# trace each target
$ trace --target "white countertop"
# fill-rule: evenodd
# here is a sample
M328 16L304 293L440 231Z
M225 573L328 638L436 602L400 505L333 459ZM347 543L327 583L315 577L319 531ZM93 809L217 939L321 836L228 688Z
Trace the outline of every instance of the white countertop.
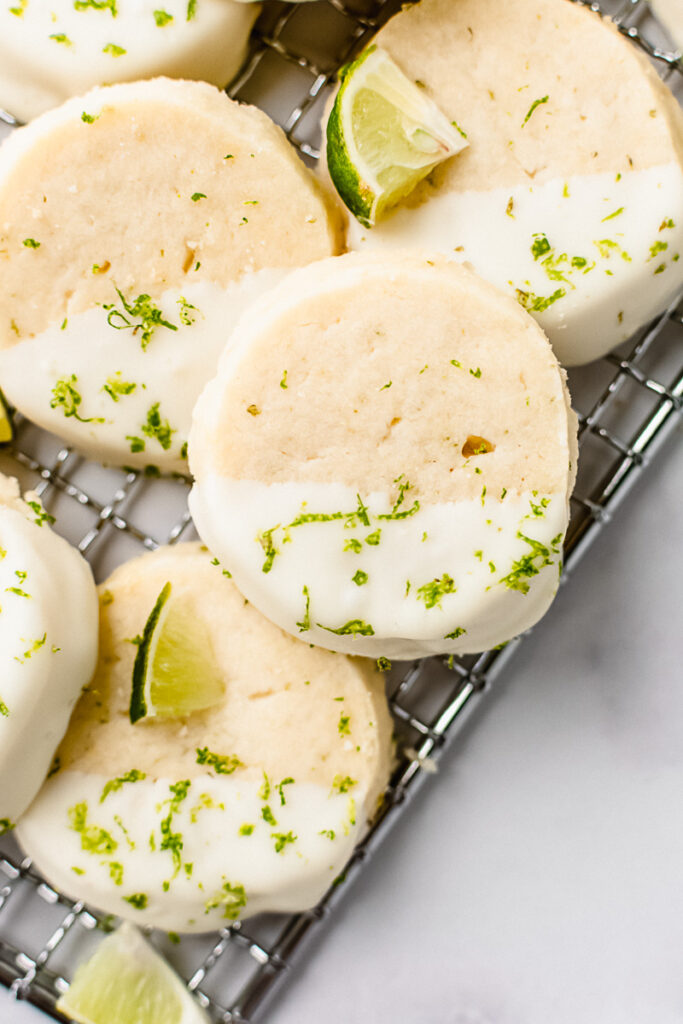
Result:
M308 951L264 1018L270 1024L392 1024L399 1020L438 1024L680 1024L683 1019L683 677L680 656L683 447L674 440L665 449L559 596L547 618L517 653L501 686L488 695L442 761L440 773L424 787ZM27 1005L14 1003L0 988L1 1024L40 1024L48 1019Z

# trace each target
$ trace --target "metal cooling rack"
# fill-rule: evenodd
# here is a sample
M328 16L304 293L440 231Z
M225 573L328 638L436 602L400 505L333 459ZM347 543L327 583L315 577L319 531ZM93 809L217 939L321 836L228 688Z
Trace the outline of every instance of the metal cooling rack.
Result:
M396 667L389 676L390 702L403 753L373 827L316 909L297 915L262 915L210 935L184 937L178 946L160 931L150 936L218 1022L254 1021L311 932L332 910L427 775L425 759L439 760L470 708L503 671L523 637L501 650L457 659L433 659ZM683 392L683 306L670 308L640 334L604 359L569 373L573 404L579 413L581 458L565 552L565 582L675 426ZM0 470L19 476L24 487L33 487L58 520L57 528L86 556L100 580L123 560L155 547L195 536L187 508L187 482L145 479L141 474L104 469L85 460L18 415L14 443L0 455ZM319 117L336 70L399 5L392 0L321 0L314 4L267 3L255 29L249 61L229 92L237 98L256 103L278 121L306 161L318 158ZM55 1000L66 988L75 964L90 953L112 920L62 896L41 879L10 835L0 840L0 982L56 1019ZM605 0L585 5L613 16L622 30L647 52L671 87L683 89L683 67L642 0Z

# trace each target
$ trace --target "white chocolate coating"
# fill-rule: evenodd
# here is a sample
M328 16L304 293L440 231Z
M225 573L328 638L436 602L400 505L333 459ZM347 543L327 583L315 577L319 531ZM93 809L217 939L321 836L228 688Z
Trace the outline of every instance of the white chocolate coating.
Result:
M486 191L439 192L418 207L400 207L370 231L349 218L349 247L361 250L401 248L415 242L470 265L476 272L503 290L528 294L527 306L547 334L561 364L574 365L590 361L622 341L675 299L683 281L683 172L679 164L674 163L616 174L583 175ZM546 238L551 248L534 258L534 243Z
M258 911L296 911L314 905L338 874L364 830L388 781L391 756L391 724L381 675L373 664L314 649L282 633L250 606L200 544L184 544L156 551L121 566L101 587L100 657L95 673L77 706L58 752L58 770L49 778L18 826L18 840L46 877L66 893L136 922L179 931L205 931ZM129 707L135 648L129 638L141 630L165 582L171 582L171 600L181 600L201 629L226 686L223 700L206 710L178 718L153 718L130 724Z
M355 489L332 484L268 484L211 477L191 492L191 511L200 535L232 574L246 597L280 627L316 645L344 652L405 660L440 653L463 653L485 650L512 638L544 614L556 593L561 565L561 542L567 523L567 493L535 496L530 492L498 499L428 504L403 521L377 518L391 511L393 499L387 492L362 495L369 522L350 527L348 518L276 530L272 539L277 551L270 569L264 574L265 557L261 536L277 524L290 524L303 513L355 512L359 505ZM527 592L513 587L515 565L533 552L538 573L525 581ZM424 587L447 574L455 584L453 592L443 593L434 605ZM356 618L374 630L370 635L340 635L329 632ZM360 552L347 548L351 536L362 542ZM363 585L353 581L359 570L369 577ZM379 544L371 540L379 529Z
M41 0L17 0L0 8L0 106L22 121L27 121L54 106L97 85L165 75L176 78L201 79L223 88L235 75L243 61L251 28L260 5L235 3L230 0L197 0L188 18L188 0L164 0L163 6L150 0L114 0L112 6L76 8L73 0L56 0L48 5ZM156 21L155 12L171 15L172 20Z
M215 373L218 359L241 312L284 276L285 270L265 270L247 274L225 288L208 281L190 282L182 290L165 290L155 303L176 330L159 327L145 349L138 335L99 305L68 317L64 328L57 324L9 349L0 350L0 377L6 397L35 423L59 435L96 460L138 467L156 466L166 471L187 473L186 448L193 407L207 380ZM59 403L60 381L76 392L82 400L75 411L67 393ZM149 433L149 414L157 406L163 429ZM111 299L118 311L125 312L113 285Z
M94 583L87 562L48 526L38 504L34 509L20 500L16 482L0 476L0 832L14 824L36 794L47 773L80 691L90 678L97 656L97 603Z

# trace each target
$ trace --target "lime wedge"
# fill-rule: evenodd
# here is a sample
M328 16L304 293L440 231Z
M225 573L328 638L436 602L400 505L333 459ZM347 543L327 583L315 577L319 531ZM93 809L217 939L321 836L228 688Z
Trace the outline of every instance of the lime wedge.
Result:
M331 178L343 202L364 226L371 227L387 209L406 197L433 168L468 145L464 132L447 119L432 100L415 84L406 77L385 51L373 46L342 71L342 81L327 124L327 163Z
M91 958L77 968L69 989L57 1002L57 1010L80 1024L208 1024L208 1018L168 964L143 938L135 926L125 923L100 943Z
M214 706L223 699L225 688L224 680L213 654L209 632L182 595L175 599L171 594L171 583L167 582L161 591L145 625L133 668L130 719L134 723L143 717L179 717Z
M13 437L13 429L8 407L1 389L0 391L0 444L4 444L10 442Z

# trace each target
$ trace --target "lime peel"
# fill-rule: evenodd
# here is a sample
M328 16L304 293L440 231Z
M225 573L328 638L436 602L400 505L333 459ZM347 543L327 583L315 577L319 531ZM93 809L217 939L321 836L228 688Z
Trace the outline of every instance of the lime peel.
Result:
M8 406L1 390L0 391L0 444L5 444L11 442L13 438L13 430L11 418Z
M91 958L79 965L69 988L57 1001L57 1010L80 1024L209 1024L208 1017L169 965L143 938L132 924L124 923L102 941Z
M447 118L433 101L405 75L384 50L373 45L342 70L340 87L327 123L327 163L329 174L343 202L364 226L371 227L391 207L403 199L440 163L459 152L468 145L465 132Z
M223 699L225 691L224 680L212 653L210 636L204 624L194 616L192 609L182 595L178 597L172 596L172 585L168 581L162 589L145 625L134 662L129 716L132 724L144 718L176 718L215 706Z

